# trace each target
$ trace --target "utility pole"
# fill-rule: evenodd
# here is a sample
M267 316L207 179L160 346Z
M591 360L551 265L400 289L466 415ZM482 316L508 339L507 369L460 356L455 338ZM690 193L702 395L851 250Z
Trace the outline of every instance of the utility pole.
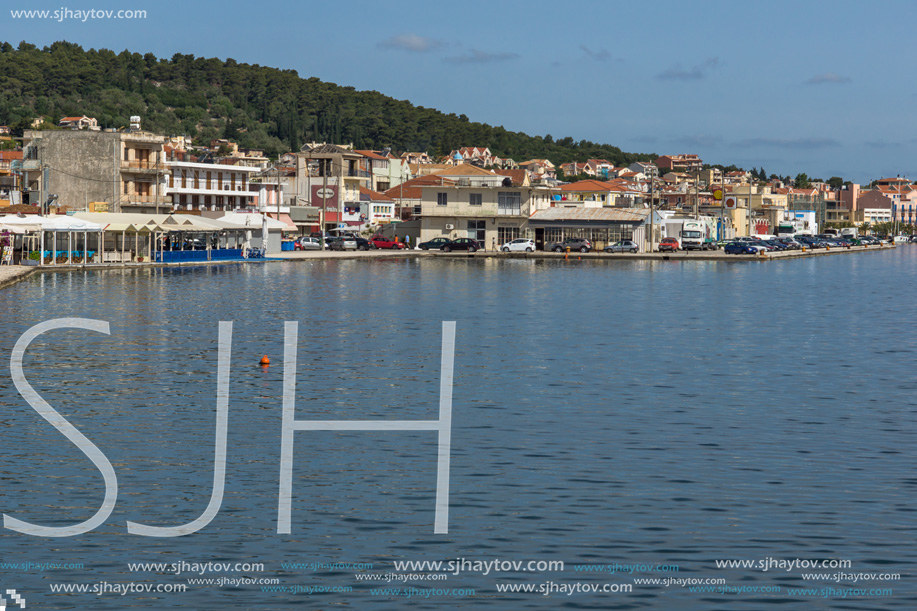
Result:
M752 234L751 228L752 224L752 215L751 192L751 178L749 178L748 185L747 213L748 235L751 236Z
M694 216L695 220L699 220L699 176L700 168L698 167L696 168L695 187L695 195Z
M650 253L654 252L654 210L655 212L654 203L654 190L656 169L652 170L651 171L650 211L650 224L649 251Z
M321 249L325 251L325 231L324 227L325 221L325 214L327 202L327 165L328 159L321 159L322 173L323 180L321 217L320 229L321 235L320 239Z

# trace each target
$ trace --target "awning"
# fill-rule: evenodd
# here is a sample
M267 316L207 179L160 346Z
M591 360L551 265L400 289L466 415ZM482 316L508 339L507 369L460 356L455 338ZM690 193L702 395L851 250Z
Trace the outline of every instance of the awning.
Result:
M606 207L585 208L581 206L575 207L554 207L537 211L529 217L529 226L604 226L612 224L642 224L646 221L645 217L633 211L618 208Z
M5 231L16 234L35 233L41 231L41 226L38 224L10 224L0 223L0 231Z
M289 214L280 213L279 219L277 213L268 212L268 216L272 219L277 220L287 225L287 230L296 230L297 227L292 218Z
M71 232L98 232L102 230L102 225L98 223L89 221L72 216L64 215L55 215L51 216L41 217L40 223L42 231Z
M122 232L127 232L136 233L137 231L136 227L132 223L118 222L109 223L103 227L103 231Z

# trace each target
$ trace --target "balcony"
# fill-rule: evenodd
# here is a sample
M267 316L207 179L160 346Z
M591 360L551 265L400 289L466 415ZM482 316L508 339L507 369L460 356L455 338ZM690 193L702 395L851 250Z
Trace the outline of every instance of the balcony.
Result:
M121 172L140 173L158 173L164 171L164 167L160 164L154 162L134 160L135 161L121 161Z
M467 203L459 203L442 206L434 204L423 204L419 207L415 207L415 215L427 217L474 218L501 218L505 219L516 218L528 218L528 206L516 207L500 207L494 203L485 203L481 205L471 205Z
M155 204L163 205L171 204L171 199L164 196L128 194L130 195L124 195L121 204L126 205Z

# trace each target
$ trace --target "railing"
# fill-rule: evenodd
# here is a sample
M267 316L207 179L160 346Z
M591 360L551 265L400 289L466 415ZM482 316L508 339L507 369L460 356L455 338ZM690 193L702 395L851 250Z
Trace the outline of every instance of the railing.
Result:
M421 205L419 212L415 206L415 214L430 217L467 217L471 218L494 217L528 217L528 206L514 207L500 207L493 203L476 206L465 203L457 204L442 206L431 204Z
M127 171L140 171L144 172L151 171L164 171L164 167L160 164L154 162L133 160L135 161L121 161L121 169Z
M225 260L239 260L243 259L242 249L213 249L209 250L190 250L168 251L159 251L155 253L155 261L165 263L191 262Z
M149 195L125 195L121 205L144 204L148 203L153 204L158 204L162 205L171 204L171 199L166 197L160 197Z

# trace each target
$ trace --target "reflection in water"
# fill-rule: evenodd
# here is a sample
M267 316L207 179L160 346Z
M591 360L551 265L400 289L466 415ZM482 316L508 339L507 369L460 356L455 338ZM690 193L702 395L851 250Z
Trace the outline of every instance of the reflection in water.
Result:
M37 391L106 453L119 476L119 505L104 528L76 539L45 540L0 533L4 558L51 562L85 562L91 571L58 574L67 582L167 580L128 572L127 561L260 561L285 582L353 586L355 591L314 604L393 608L343 571L316 574L280 570L281 562L374 562L388 570L391 559L558 559L573 563L668 563L683 566L681 576L717 576L754 585L802 585L798 574L766 575L714 568L714 558L851 558L860 571L911 564L915 554L903 533L910 532L914 482L911 438L917 413L911 366L916 337L907 324L914 300L915 248L891 252L771 263L616 262L521 260L353 260L41 274L0 292L6 313L0 343L6 355L25 328L49 318L72 316L110 320L112 336L65 330L39 339L28 350L24 370ZM0 382L0 425L5 441L0 468L2 511L36 523L58 526L86 519L102 499L101 477L89 461L21 401L4 370ZM432 535L437 438L431 433L301 432L295 442L293 536L275 535L279 466L283 323L299 320L297 419L432 419L438 412L440 321L457 320L450 535ZM758 609L762 602L751 595L708 596L650 586L610 600L584 595L559 599L496 594L494 583L531 577L465 575L449 578L448 587L472 587L485 594L449 604L496 608L533 608ZM218 320L234 320L226 495L220 515L200 534L170 541L127 536L125 521L167 526L190 522L207 506L212 478ZM299 598L269 597L254 587L195 589L181 596L94 598L98 609L287 608ZM24 572L16 584L32 593L35 608L72 608L86 601L47 595L47 576ZM630 583L629 578L569 570L546 580ZM883 608L910 608L906 596L881 600ZM448 604L432 598L411 601L419 610ZM800 609L812 608L783 597L778 602Z

